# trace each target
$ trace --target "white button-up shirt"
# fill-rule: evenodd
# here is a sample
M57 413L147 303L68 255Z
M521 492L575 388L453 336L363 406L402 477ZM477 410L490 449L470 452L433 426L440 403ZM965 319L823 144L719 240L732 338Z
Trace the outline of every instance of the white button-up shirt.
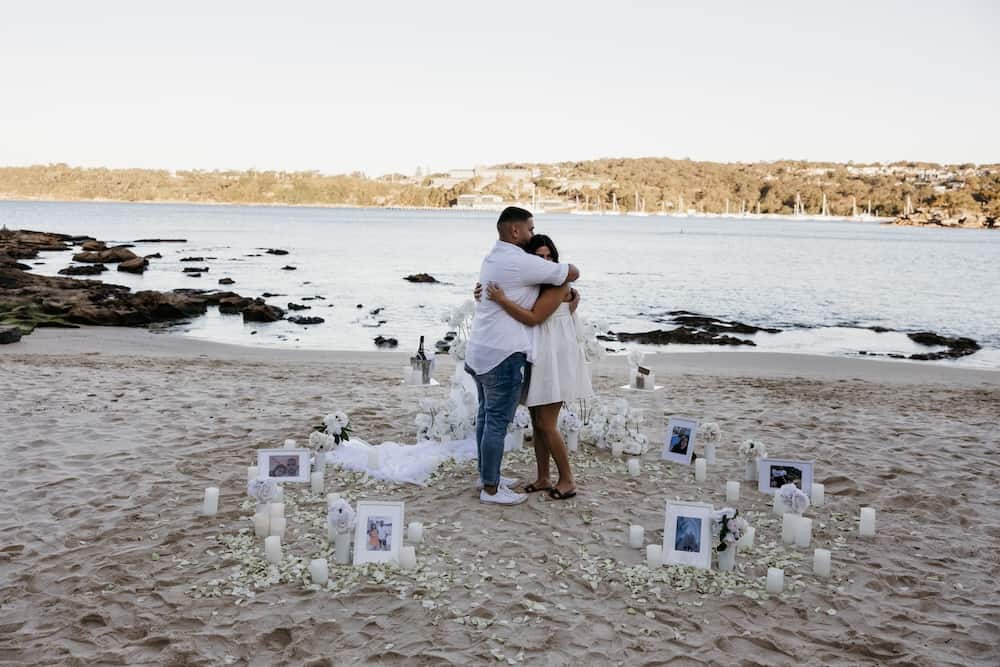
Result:
M501 287L508 298L519 305L530 310L539 296L540 286L545 284L560 285L566 281L570 265L563 263L555 263L526 252L519 246L502 241L498 241L483 261L479 281L485 289L489 283L495 283ZM525 352L529 361L534 360L531 327L520 323L508 314L495 302L485 297L485 293L477 305L466 355L466 364L477 374L483 374L491 370L512 354L519 352Z

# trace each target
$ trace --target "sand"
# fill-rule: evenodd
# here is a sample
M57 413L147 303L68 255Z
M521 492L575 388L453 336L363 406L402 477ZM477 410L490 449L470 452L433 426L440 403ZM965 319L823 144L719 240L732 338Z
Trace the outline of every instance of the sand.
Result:
M0 444L10 475L0 494L0 664L310 665L371 664L847 664L986 665L1000 661L998 438L1000 373L924 364L734 352L656 355L650 362L665 390L651 395L622 392L624 359L606 359L594 375L601 396L626 398L648 410L648 436L661 440L664 415L684 414L719 422L724 438L707 483L695 484L690 470L659 462L657 447L643 457L643 474L634 480L606 453L588 449L575 457L580 495L571 501L553 502L536 494L523 506L502 509L478 504L472 463L446 467L427 488L369 482L328 469L328 487L353 497L405 499L407 519L425 522L426 542L418 547L421 570L387 575L334 567L338 590L314 592L299 583L281 583L247 596L195 597L220 586L236 564L217 540L246 528L245 473L255 449L306 436L322 415L339 408L350 412L356 434L370 441L411 441L419 390L399 385L403 353L321 353L239 348L135 330L85 329L70 331L39 330L18 344L0 347ZM644 569L644 553L625 546L626 525L642 524L649 543L662 540L664 500L675 497L724 504L725 480L742 478L735 445L747 436L765 441L772 455L816 459L818 481L826 483L827 505L814 509L814 545L833 549L835 578L822 580L811 574L811 551L783 547L769 500L745 482L739 506L758 529L758 548L738 557L736 574L691 576ZM766 566L783 563L792 590L779 597L761 595ZM878 509L878 536L867 540L856 537L856 516L861 505ZM309 525L289 540L292 553L310 559L320 547ZM203 488L221 486L220 514L198 517ZM533 467L527 451L509 457L508 474L527 478ZM295 490L288 493L305 517L321 498ZM437 377L448 378L452 361L441 358Z

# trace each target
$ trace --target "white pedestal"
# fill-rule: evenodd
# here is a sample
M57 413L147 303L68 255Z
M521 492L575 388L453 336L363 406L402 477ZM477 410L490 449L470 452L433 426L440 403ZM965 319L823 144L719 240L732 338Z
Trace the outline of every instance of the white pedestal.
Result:
M336 533L334 540L334 559L337 564L345 564L350 563L351 559L350 547L351 545L351 536L350 532Z
M737 548L735 544L733 545L729 545L727 549L718 553L719 571L732 571L735 566L735 560Z

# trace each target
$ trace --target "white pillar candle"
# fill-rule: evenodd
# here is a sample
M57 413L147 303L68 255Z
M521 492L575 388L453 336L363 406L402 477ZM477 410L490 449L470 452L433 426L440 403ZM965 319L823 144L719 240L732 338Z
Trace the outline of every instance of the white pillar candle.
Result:
M662 554L662 546L658 544L651 544L646 546L646 561L649 568L661 567L663 561Z
M309 570L313 584L322 585L327 584L329 577L328 561L325 559L314 559L310 561Z
M742 551L749 551L753 549L755 537L755 528L751 526L746 529L737 544L737 547Z
M772 509L773 513L780 516L791 512L791 508L783 501L780 495L777 492L773 494Z
M380 458L378 449L374 447L369 447L367 454L367 467L370 471L379 469L380 465Z
M630 525L628 533L628 543L631 548L641 548L644 541L644 529L642 526L634 525Z
M416 567L416 558L415 549L413 546L405 545L400 548L399 564L401 568L408 570Z
M219 491L219 487L208 487L205 489L203 503L202 514L208 516L212 516L216 514L218 510Z
M707 464L704 458L700 458L695 461L695 480L699 482L705 481L707 474Z
M611 449L612 457L617 458L621 457L623 453L624 449L624 444L621 442L612 443Z
M256 513L253 518L254 529L256 537L267 537L270 533L270 515L266 505L264 505L263 510Z
M416 544L423 542L423 524L420 522L412 522L408 525L407 536L409 541Z
M312 472L310 476L311 488L312 493L323 493L325 482L325 476L322 471Z
M273 503L283 503L284 499L284 493L282 485L278 483L276 490L275 495L272 500Z
M758 465L756 460L755 460L745 462L744 477L744 481L756 481L758 478Z
M800 517L799 515L790 512L782 515L782 542L787 545L795 544L796 539L796 534Z
M327 494L327 503L328 507L341 497L341 494L336 492L332 492Z
M731 571L735 568L736 546L734 545L729 545L725 550L718 552L719 571Z
M565 439L565 443L568 451L573 452L578 451L579 441L579 431L571 431L566 434Z
M314 471L325 472L326 462L326 451L320 451L315 454L313 458Z
M860 535L864 537L871 537L875 535L876 521L876 513L874 508L866 507L860 509Z
M639 459L635 458L630 458L627 463L628 475L635 477L639 476L640 472L640 463Z
M704 449L705 458L708 464L714 464L717 462L716 457L716 447L715 443L706 443Z
M278 536L270 536L265 539L265 556L268 561L275 564L280 563L282 559L281 546L281 538Z
M286 523L286 519L282 517L271 517L270 519L269 536L277 536L281 538L285 537Z
M815 575L822 577L830 577L831 573L831 554L830 550L818 548L814 550L814 556L813 567Z
M335 561L340 564L345 564L350 562L350 553L351 535L349 531L342 533L337 533L334 538L335 556Z
M726 503L735 503L739 501L740 495L740 483L737 481L726 481Z
M783 592L784 582L784 571L779 568L768 568L767 577L767 593L776 594Z
M284 503L270 503L269 508L269 513L272 518L284 518Z
M258 466L249 466L247 469L247 480L248 482L258 478L259 474L259 470Z
M296 441L293 439L286 439L284 442L283 447L286 448L295 448L296 446Z
M812 535L812 531L813 523L812 519L800 517L797 523L795 542L796 546L802 548L806 548L810 546Z
M813 483L811 486L810 500L812 506L818 507L823 505L825 501L825 485L820 483Z

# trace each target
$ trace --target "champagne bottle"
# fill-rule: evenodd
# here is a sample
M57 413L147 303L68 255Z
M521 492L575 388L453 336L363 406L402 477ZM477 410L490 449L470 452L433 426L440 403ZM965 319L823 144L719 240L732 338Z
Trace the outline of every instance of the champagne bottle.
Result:
M416 355L418 359L423 360L427 359L424 349L424 336L420 336L418 350Z

